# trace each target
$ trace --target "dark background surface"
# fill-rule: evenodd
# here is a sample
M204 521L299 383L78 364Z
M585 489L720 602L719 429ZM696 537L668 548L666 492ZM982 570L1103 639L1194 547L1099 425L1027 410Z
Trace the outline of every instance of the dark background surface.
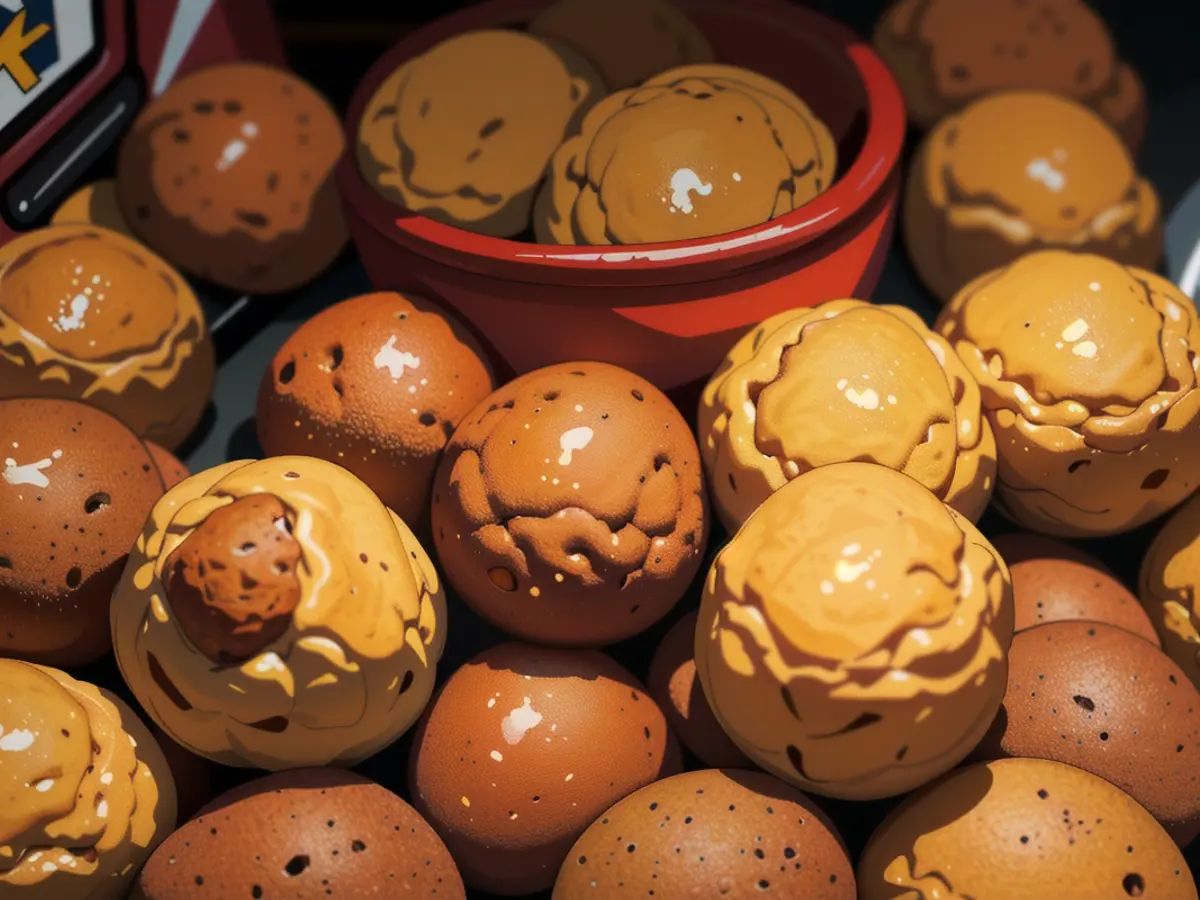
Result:
M1150 101L1150 126L1138 163L1159 190L1166 214L1200 175L1200 4L1184 0L1107 0L1093 4L1113 27L1123 57L1141 71ZM224 357L211 413L185 456L193 471L231 459L261 456L252 424L256 387L276 350L300 323L329 304L371 289L364 273L352 256L317 283L289 297L252 299L241 315L230 321L219 341ZM359 78L386 49L413 28L469 3L380 3L376 0L278 0L275 5L292 67L326 94L342 113ZM441 679L477 652L501 637L452 598L449 645L440 667ZM931 319L937 308L916 281L898 243L891 253L874 300L908 305ZM890 802L859 804L820 801L833 816L853 853L858 852ZM1132 587L1144 548L1157 527L1153 524L1133 534L1095 543L1092 547ZM644 635L612 649L613 655L643 680L655 643L679 615L697 605L696 587L667 620ZM868 38L876 17L887 4L873 0L815 0L805 5L838 19ZM406 797L405 768L410 741L407 737L358 769ZM94 678L118 686L120 681L111 662L96 671ZM988 535L1013 530L991 515L981 525ZM220 774L225 787L255 773L226 770ZM1194 873L1200 872L1200 844L1197 840L1188 856ZM237 298L222 297L216 308L226 307ZM710 555L725 538L715 533Z

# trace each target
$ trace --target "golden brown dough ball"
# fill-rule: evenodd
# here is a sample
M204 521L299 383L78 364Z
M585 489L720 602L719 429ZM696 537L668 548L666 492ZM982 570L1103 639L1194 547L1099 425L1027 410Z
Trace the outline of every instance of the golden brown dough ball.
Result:
M1154 270L1163 254L1163 236L1159 201L1153 186L1136 171L1134 158L1105 121L1083 105L1048 93L1024 91L989 95L939 122L919 148L907 182L902 224L907 251L921 280L943 303L972 279L1032 251L1055 248L1100 254L1127 265Z
M898 0L883 14L875 30L874 45L900 82L910 119L924 130L985 94L1012 89L1033 89L1056 93L1088 106L1106 119L1133 151L1143 139L1146 123L1145 91L1137 73L1119 58L1111 31L1084 0L986 0Z
M125 703L107 691L50 668L0 658L0 695L5 701L0 722L0 798L0 857L0 896L47 900L123 900L140 866L176 826L176 794L171 772L153 737Z
M712 62L714 58L708 39L694 21L678 8L665 0L559 0L544 8L528 25L532 34L572 46L593 63L610 91L632 87L665 70L683 65Z
M659 74L638 88L612 93L587 113L578 135L565 141L553 155L548 176L534 210L534 229L539 243L570 245L632 244L677 241L726 233L758 225L797 209L830 188L836 171L838 149L830 131L795 93L774 80L733 65L687 65Z
M1020 526L1060 537L1098 537L1130 530L1172 509L1200 486L1200 456L1193 451L1200 428L1200 399L1196 370L1200 356L1200 324L1193 304L1178 288L1153 273L1089 254L1045 251L1030 254L967 285L943 311L936 325L980 385L984 409L997 439L998 469L995 499L998 508Z
M276 770L326 764L351 765L388 746L415 722L431 695L446 635L445 598L433 565L409 529L348 471L320 459L293 456L227 463L194 475L168 492L154 507L112 599L111 618L116 657L127 684L157 725L187 749L222 764Z
M304 323L277 352L260 385L256 416L257 432L264 451L271 456L298 454L320 457L342 466L365 482L389 508L421 533L427 524L432 480L442 451L462 417L494 389L493 376L475 339L455 320L424 301L394 292L379 292L356 297L330 307Z
M982 515L992 492L996 467L995 439L982 411L978 386L944 339L930 331L916 314L904 307L872 304L850 299L830 301L809 309L792 310L772 317L744 336L729 352L702 393L698 426L700 446L717 512L731 533L774 491L801 474L824 464L867 459L909 475L974 522Z
M126 221L137 237L183 270L233 290L251 293L277 293L295 289L315 279L335 260L349 239L333 172L346 147L341 122L329 103L305 82L286 71L260 63L237 62L209 66L179 79L141 111L122 143L117 168L117 196Z
M1163 649L1187 675L1196 686L1200 689L1200 498L1193 497L1166 521L1148 550L1141 566L1139 582L1139 596L1162 642Z
M171 450L182 444L198 424L209 401L215 377L215 355L201 307L189 285L168 263L135 241L99 226L63 223L24 234L0 248L0 398L51 397L80 400L115 415L141 436Z
M501 387L466 417L447 447L435 479L432 512L433 539L442 569L459 594L476 612L513 636L537 643L567 646L603 646L641 632L665 615L685 592L700 566L708 537L706 500L698 448L685 420L662 392L632 372L602 362L556 364L527 374Z
M1011 759L963 767L905 801L875 832L860 859L857 871L859 900L892 900L910 897L969 897L1010 900L1045 897L1057 900L1197 900L1197 888L1181 850L1150 814L1125 793L1095 775L1062 763L1036 759Z
M717 557L708 574L696 634L696 673L717 719L742 750L759 766L804 791L860 801L898 795L941 775L965 758L988 730L1006 690L1006 654L1013 635L1013 603L1008 571L997 553L973 525L908 476L874 463L849 462L829 464L800 476L769 496Z
M365 110L359 125L357 159L360 174L379 195L398 206L465 230L495 237L511 237L528 228L534 196L556 147L577 129L584 113L604 95L603 83L591 64L571 49L516 30L486 30L463 33L404 63L381 84Z

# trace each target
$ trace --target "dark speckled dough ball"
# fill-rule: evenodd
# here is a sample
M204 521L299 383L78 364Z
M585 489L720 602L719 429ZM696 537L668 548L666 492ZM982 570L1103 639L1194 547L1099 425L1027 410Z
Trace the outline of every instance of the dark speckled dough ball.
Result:
M127 557L153 506L164 492L164 482L151 450L128 428L109 414L79 402L53 399L0 400L0 655L60 667L85 665L110 651L109 600Z
M179 268L233 290L255 293L277 293L307 284L333 262L349 238L333 173L346 145L339 119L327 101L294 74L259 63L229 63L209 66L180 79L143 109L122 143L117 167L117 196L124 217L137 238Z
M1009 651L1007 692L996 722L975 753L977 758L1032 757L1060 761L1094 773L1125 791L1152 813L1182 847L1200 833L1200 694L1180 668L1154 645L1122 629L1097 622L1053 622L1016 634Z
M1013 533L999 536L993 544L1009 567L1013 587L1016 632L1054 621L1099 621L1122 628L1160 647L1160 640L1148 615L1136 596L1119 581L1102 562L1074 546L1052 538L1030 534Z
M222 795L160 845L143 870L130 900L260 900L331 897L352 900L399 897L465 900L465 889L445 846L424 820L398 796L360 776L331 768L297 769L257 779Z
M662 392L632 372L605 363L581 362L550 366L521 376L497 390L466 416L446 448L433 485L432 534L443 571L462 598L482 616L513 636L537 643L562 646L604 646L642 632L666 614L681 597L701 565L708 532L706 499L698 447L685 419Z
M846 849L832 824L805 794L764 773L734 769L708 769L670 777L635 792L604 813L576 842L559 872L552 900L622 900L626 898L719 898L723 900L756 900L773 897L801 900L855 900L855 877Z

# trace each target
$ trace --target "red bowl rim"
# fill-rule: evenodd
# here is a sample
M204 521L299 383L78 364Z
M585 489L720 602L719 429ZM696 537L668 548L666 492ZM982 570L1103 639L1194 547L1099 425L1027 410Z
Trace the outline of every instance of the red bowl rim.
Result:
M405 37L374 63L355 89L345 121L347 148L336 173L348 212L389 239L422 256L488 276L508 275L518 281L593 282L598 273L636 272L639 284L656 275L667 283L698 280L707 265L750 266L825 235L855 215L886 187L900 159L906 130L906 115L902 93L893 75L868 42L837 21L786 0L738 0L739 12L767 17L775 25L783 16L796 27L819 34L834 47L841 46L860 79L865 96L866 134L854 164L827 191L800 208L763 224L731 233L686 241L604 247L543 245L485 236L401 210L375 192L359 174L355 149L361 115L380 84L401 64L451 36L480 26L480 19L510 17L516 21L541 7L531 0L489 0L439 19ZM691 0L684 8L710 1Z

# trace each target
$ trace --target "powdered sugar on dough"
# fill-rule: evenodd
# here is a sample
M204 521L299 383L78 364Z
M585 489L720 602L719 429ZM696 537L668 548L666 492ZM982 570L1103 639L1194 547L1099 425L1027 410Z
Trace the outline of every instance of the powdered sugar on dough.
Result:
M9 484L15 486L27 485L44 488L49 486L49 480L45 472L52 466L54 461L61 458L63 454L61 450L55 450L51 458L47 458L31 463L20 465L12 458L6 458L2 477Z

